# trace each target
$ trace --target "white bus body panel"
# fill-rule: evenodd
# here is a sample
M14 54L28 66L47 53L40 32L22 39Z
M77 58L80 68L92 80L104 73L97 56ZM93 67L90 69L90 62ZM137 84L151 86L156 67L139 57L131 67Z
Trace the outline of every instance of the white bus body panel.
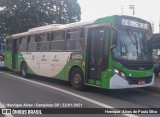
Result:
M65 66L69 60L71 53L72 52L33 52L27 53L27 52L23 54L24 56L24 58L27 63L28 67L30 67L33 72L38 75L44 76L51 77L58 75L58 73L60 73Z
M153 74L151 83L146 84L142 85L138 85L132 84L134 85L129 85L128 81L120 77L119 75L115 74L110 80L110 89L118 89L131 88L144 87L151 86L155 83L154 82L155 75Z

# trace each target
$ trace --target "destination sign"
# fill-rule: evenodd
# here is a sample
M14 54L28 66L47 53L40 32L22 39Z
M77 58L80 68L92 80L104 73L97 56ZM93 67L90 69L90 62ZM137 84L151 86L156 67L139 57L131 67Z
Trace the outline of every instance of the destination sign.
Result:
M148 30L149 29L149 25L146 23L136 22L138 21L127 19L123 19L122 17L121 23L122 25L127 26L133 27L137 28L144 29Z

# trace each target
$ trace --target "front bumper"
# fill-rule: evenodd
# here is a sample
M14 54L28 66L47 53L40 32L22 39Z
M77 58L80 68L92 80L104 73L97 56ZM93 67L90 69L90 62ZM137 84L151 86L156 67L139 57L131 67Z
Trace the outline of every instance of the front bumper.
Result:
M110 89L119 89L132 88L143 87L152 86L154 84L154 80L155 76L153 73L152 78L152 79L150 83L147 83L142 85L134 84L130 84L128 80L125 79L120 77L119 75L115 74L110 80Z

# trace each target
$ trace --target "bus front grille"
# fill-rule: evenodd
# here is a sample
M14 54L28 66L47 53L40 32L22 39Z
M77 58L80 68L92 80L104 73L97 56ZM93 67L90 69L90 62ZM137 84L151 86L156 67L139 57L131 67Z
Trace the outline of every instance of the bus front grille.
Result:
M127 80L130 86L131 85L138 85L139 84L139 80L140 82L141 80L145 81L145 84L151 83L152 81L152 76L144 78L127 78Z

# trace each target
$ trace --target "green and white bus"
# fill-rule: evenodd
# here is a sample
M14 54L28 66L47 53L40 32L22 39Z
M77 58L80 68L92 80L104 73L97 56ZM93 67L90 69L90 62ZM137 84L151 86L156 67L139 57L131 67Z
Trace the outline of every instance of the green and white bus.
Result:
M128 16L121 16L115 15L96 19L95 21L85 22L80 22L62 25L60 24L55 24L46 26L38 27L30 29L26 32L21 33L13 35L11 39L7 39L6 44L5 62L5 66L10 69L21 72L22 76L25 77L29 74L32 74L49 77L67 81L69 81L73 87L75 89L79 90L83 89L84 85L89 85L106 89L120 89L127 88L144 87L153 85L154 81L153 65L152 54L152 46L151 42L152 31L150 23L142 19L134 17Z

